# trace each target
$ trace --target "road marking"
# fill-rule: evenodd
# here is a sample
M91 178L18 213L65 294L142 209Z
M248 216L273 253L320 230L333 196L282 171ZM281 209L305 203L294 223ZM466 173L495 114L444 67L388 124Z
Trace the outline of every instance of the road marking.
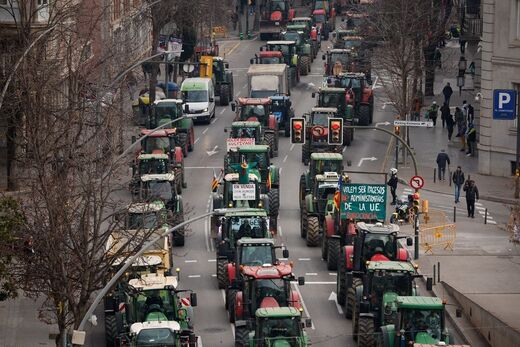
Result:
M206 261L211 262L216 262L216 259L209 259Z
M215 274L211 274L211 277L216 277L218 275Z
M239 42L233 46L229 51L224 54L229 55L240 45L240 43L242 42Z
M365 161L375 161L378 159L375 157L364 157L366 158L361 158L357 166L360 167L363 163Z
M212 120L211 123L212 124L213 124L218 121L219 118L216 118Z
M497 222L492 220L488 220L487 223L490 224L496 225L497 223Z
M221 115L227 110L225 108L221 110L219 114Z
M330 276L337 276L337 273L329 273Z
M487 208L480 206L476 206L476 209L480 210L484 210Z
M283 169L284 168L280 168L279 170L279 174L281 174Z
M197 138L194 142L195 145L198 141L199 143L200 138Z
M316 276L319 274L317 273L305 273L305 276Z
M243 86L242 89L242 90L246 88L247 86L247 84Z
M206 128L202 133L202 134L206 134L206 132L207 132L209 128Z
M298 258L299 261L309 261L312 259L310 258Z
M199 278L202 276L200 275L188 275L189 278Z
M290 151L293 151L295 144L292 144L290 147Z
M342 153L344 153L346 150L346 146L342 149Z
M310 320L311 316L309 310L308 310L304 301L303 298L301 291L300 291L298 283L293 283L293 285L295 289L299 295L301 303L305 313L307 314L307 318L309 318ZM311 327L314 331L315 329L315 327L313 321Z
M338 303L337 298L337 294L333 291L332 291L328 299L329 301L333 301L335 304L339 314L342 315L343 315L343 311L341 305Z
M377 81L378 83L379 76L376 75L376 77L373 84L374 87L377 86Z
M478 206L483 206L482 203L475 202L475 205Z
M336 282L328 281L307 281L306 280L305 285L309 284L324 285L336 285Z
M280 226L278 226L277 231L278 235L281 237L283 236L282 231L282 227Z
M196 263L199 261L197 260L185 260L185 263Z
M288 155L285 155L285 156L283 160L284 164L285 163L288 157Z
M186 169L223 169L223 167L219 167L203 166L187 166L183 168Z
M404 188L404 190L403 188L404 192L413 192L413 190L409 188Z

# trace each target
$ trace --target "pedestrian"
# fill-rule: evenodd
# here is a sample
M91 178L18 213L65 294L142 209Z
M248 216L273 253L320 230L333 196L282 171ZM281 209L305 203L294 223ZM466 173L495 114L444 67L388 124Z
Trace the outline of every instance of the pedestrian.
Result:
M458 128L460 129L459 136L461 143L461 147L460 151L466 151L466 134L467 128L465 123L463 123L459 126L458 124Z
M454 183L454 187L455 191L454 190L455 199L455 203L459 203L460 194L462 185L464 184L465 180L464 174L461 168L461 166L457 166L457 170L453 173L452 178L452 182Z
M455 122L457 126L457 133L456 137L460 137L461 135L461 129L463 126L464 120L464 116L462 110L458 107L455 108L455 113L454 118L455 116Z
M466 41L461 37L463 36L459 36L460 51L462 55L463 53L464 55L465 51Z
M442 127L444 128L446 124L446 121L448 117L450 114L450 109L449 107L445 102L440 109L441 113Z
M465 124L467 124L468 116L468 104L466 100L464 100L461 108L464 116L464 120Z
M474 123L474 107L470 104L468 104L467 111L467 121L473 123Z
M448 82L443 89L442 92L444 96L444 103L446 103L449 107L451 95L453 94L453 90L451 87L449 82Z
M233 13L232 12L231 18L233 26L233 30L236 31L237 27L238 19L238 6Z
M446 120L446 125L448 132L448 139L451 143L451 140L453 133L455 123L451 114L452 113L448 113Z
M432 120L434 128L436 126L436 122L438 114L438 110L439 108L435 100L433 102L428 112L428 117L431 121Z
M420 120L420 116L421 106L420 98L416 96L414 99L413 104L413 112L415 122Z
M469 156L474 156L475 151L476 139L476 130L473 123L471 121L468 126L467 135L466 134L467 150L466 155Z
M434 57L434 61L436 65L439 69L442 69L442 64L441 59L442 57L441 52L439 48L436 48L435 50Z
M474 218L475 206L475 201L479 199L479 194L478 189L474 181L472 180L468 177L468 179L465 184L463 189L466 193L466 198L468 214L468 217Z
M445 180L445 174L447 164L449 167L450 163L450 160L448 155L443 148L440 153L438 153L436 161L438 168L438 177L439 181L444 180Z
M396 199L397 195L396 191L397 189L398 179L397 174L398 170L395 168L391 168L390 173L391 171L391 175L390 178L387 183L387 184L390 188L392 199L391 205L395 205L396 203Z

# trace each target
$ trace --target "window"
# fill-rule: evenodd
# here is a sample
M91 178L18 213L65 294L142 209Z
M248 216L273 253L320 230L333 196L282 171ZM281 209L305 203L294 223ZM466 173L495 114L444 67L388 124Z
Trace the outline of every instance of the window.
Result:
M8 4L8 0L0 0L0 6L7 5Z

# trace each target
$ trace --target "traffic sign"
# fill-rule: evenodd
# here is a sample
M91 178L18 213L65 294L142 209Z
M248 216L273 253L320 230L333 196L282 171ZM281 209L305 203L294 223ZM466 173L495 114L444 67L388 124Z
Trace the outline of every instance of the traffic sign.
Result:
M517 98L517 90L500 90L496 89L498 90L494 90L493 97L493 119L502 120L513 120L516 118Z
M341 186L340 209L341 219L345 219L370 220L370 219L385 220L386 216L386 185L382 184L346 184Z
M431 121L414 121L398 120L394 120L394 126L398 126L417 127L433 127L433 122Z
M412 188L417 189L421 189L424 185L424 179L420 176L414 176L410 179L409 183Z

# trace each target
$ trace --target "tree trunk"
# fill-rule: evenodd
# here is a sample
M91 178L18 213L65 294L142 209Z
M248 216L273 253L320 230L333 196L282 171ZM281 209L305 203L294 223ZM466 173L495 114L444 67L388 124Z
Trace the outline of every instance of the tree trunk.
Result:
M434 61L435 49L435 45L430 45L423 50L425 61L425 96L434 96L434 90L435 70Z

